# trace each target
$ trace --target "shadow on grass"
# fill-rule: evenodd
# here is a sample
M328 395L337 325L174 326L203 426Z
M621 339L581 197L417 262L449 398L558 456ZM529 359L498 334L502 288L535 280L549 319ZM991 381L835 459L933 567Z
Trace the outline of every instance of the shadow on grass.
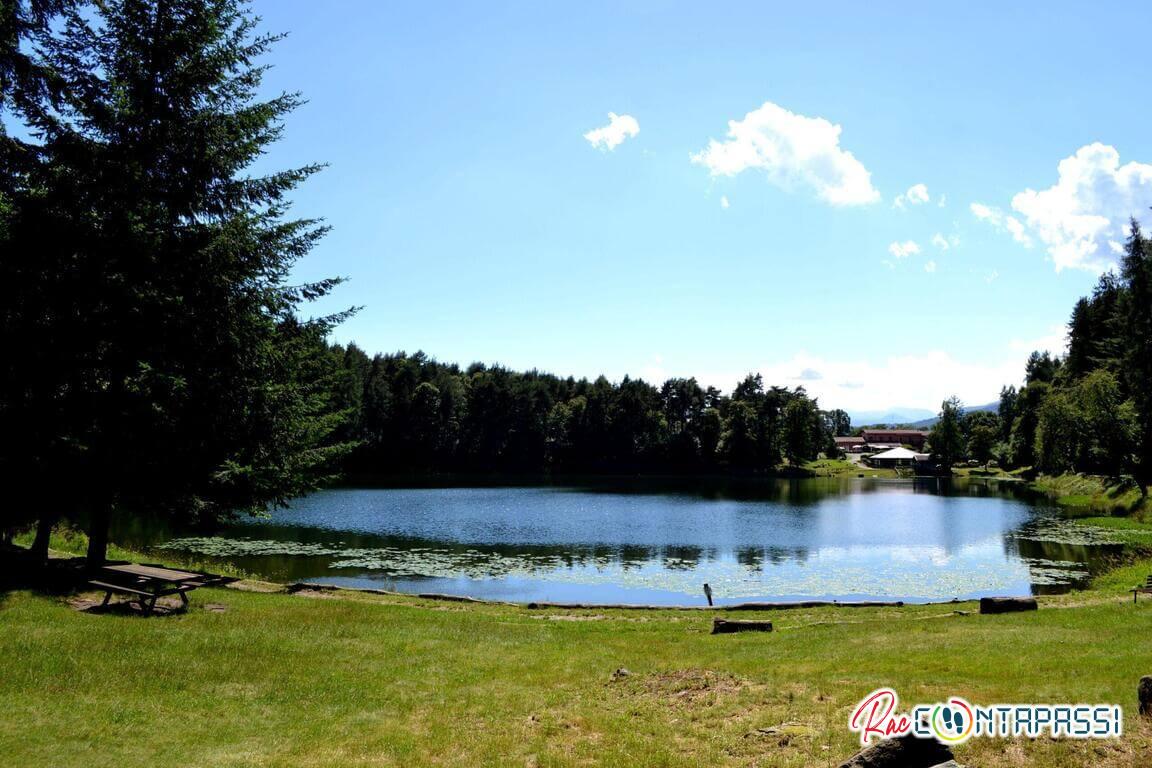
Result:
M6 601L10 593L17 590L26 590L46 595L61 596L73 594L85 585L88 577L84 558L53 558L43 561L24 548L8 545L0 549L0 607Z
M93 599L82 595L78 595L67 600L72 608L80 612L99 615L106 614L124 616L135 616L145 618L178 615L187 613L188 609L180 600L163 598L159 599L151 611L146 611L138 602L114 598L105 606L100 598Z

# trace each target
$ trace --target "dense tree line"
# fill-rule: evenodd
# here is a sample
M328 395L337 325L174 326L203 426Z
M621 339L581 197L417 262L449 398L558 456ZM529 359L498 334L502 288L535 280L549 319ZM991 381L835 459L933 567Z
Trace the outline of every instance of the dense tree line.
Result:
M0 436L0 476L7 490L0 512L0 531L39 520L36 550L46 551L48 530L62 517L88 526L90 561L103 561L112 515L168 514L181 519L207 520L273 505L318 486L348 449L332 433L345 416L333 403L335 367L324 338L341 316L301 320L305 303L330 291L336 281L290 286L287 273L324 233L324 226L287 216L288 194L319 168L312 166L253 175L251 166L279 136L283 118L301 102L294 93L261 99L262 59L277 39L256 33L254 19L239 0L5 0L0 6L0 283L6 293L0 308Z
M996 451L1007 464L1032 467L1050 473L1074 471L1133 476L1143 489L1152 479L1152 246L1133 220L1118 274L1111 271L1101 276L1091 295L1080 299L1073 309L1068 326L1068 345L1064 357L1035 352L1028 358L1023 388L1004 387L1000 401L1001 428Z
M765 387L760 375L748 375L728 396L693 379L673 378L658 386L627 377L615 384L602 376L593 381L561 377L536 371L516 372L499 366L443 364L418 353L369 356L354 344L330 349L343 372L335 400L352 415L339 437L358 444L346 466L355 475L433 472L519 473L768 472L786 463L798 464L835 450L831 436L846 433L851 425L843 411L822 412L802 388Z

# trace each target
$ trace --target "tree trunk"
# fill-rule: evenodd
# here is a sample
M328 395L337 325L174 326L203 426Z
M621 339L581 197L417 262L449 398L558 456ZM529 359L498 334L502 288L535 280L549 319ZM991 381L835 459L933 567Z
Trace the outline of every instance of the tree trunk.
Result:
M40 561L46 561L48 558L48 552L51 532L57 520L56 515L45 512L38 521L36 535L29 551Z
M107 504L99 504L92 508L89 525L89 540L86 559L88 568L93 570L103 565L107 558L108 537L111 520L111 506Z

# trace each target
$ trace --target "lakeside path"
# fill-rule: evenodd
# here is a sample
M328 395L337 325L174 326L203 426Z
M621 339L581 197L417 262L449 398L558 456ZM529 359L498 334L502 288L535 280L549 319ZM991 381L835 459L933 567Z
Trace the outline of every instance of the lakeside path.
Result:
M895 687L906 705L960 695L976 703L1117 703L1125 706L1125 736L1115 741L974 740L956 750L960 763L978 766L1135 766L1152 764L1152 725L1136 716L1135 689L1141 675L1152 674L1152 599L1134 605L1126 590L1152 571L1146 559L1098 578L1091 590L1042 599L1038 613L977 616L975 603L855 609L823 608L733 614L734 618L766 617L775 623L773 634L710 636L713 613L621 610L541 610L352 592L197 590L188 613L150 618L76 611L68 599L18 592L0 594L0 709L0 753L8 764L26 766L397 766L404 765L835 766L858 748L845 723L859 699L879 686Z

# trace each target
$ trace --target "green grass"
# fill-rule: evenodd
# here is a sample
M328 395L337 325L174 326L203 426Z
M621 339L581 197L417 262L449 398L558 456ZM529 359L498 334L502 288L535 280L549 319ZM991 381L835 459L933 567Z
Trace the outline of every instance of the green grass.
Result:
M895 470L884 468L874 468L854 463L846 459L820 459L803 464L803 469L811 472L816 477L875 477L892 478L900 476Z
M1125 515L1142 512L1146 503L1138 488L1126 484L1112 483L1103 477L1077 474L1066 474L1055 476L1040 475L1033 483L1034 487L1074 514L1081 515Z
M1126 706L1126 736L1115 742L975 740L956 751L960 763L983 766L1138 766L1152 761L1152 727L1134 717L1137 679L1152 672L1148 641L1152 599L1133 606L1126 590L1152 572L1152 561L1141 561L1107 574L1090 591L1044 600L1036 614L975 616L973 604L895 608L794 610L762 614L777 624L773 635L710 636L711 613L662 611L534 611L508 606L456 604L360 593L311 597L215 589L194 591L188 614L150 618L77 612L64 599L17 591L0 597L0 754L5 765L36 766L577 766L835 766L857 748L844 723L858 699L878 686L894 686L908 704L959 694L974 702L1115 702ZM785 723L796 724L781 735L757 731ZM611 682L611 673L622 666L632 674ZM206 611L206 603L224 604L225 612Z

